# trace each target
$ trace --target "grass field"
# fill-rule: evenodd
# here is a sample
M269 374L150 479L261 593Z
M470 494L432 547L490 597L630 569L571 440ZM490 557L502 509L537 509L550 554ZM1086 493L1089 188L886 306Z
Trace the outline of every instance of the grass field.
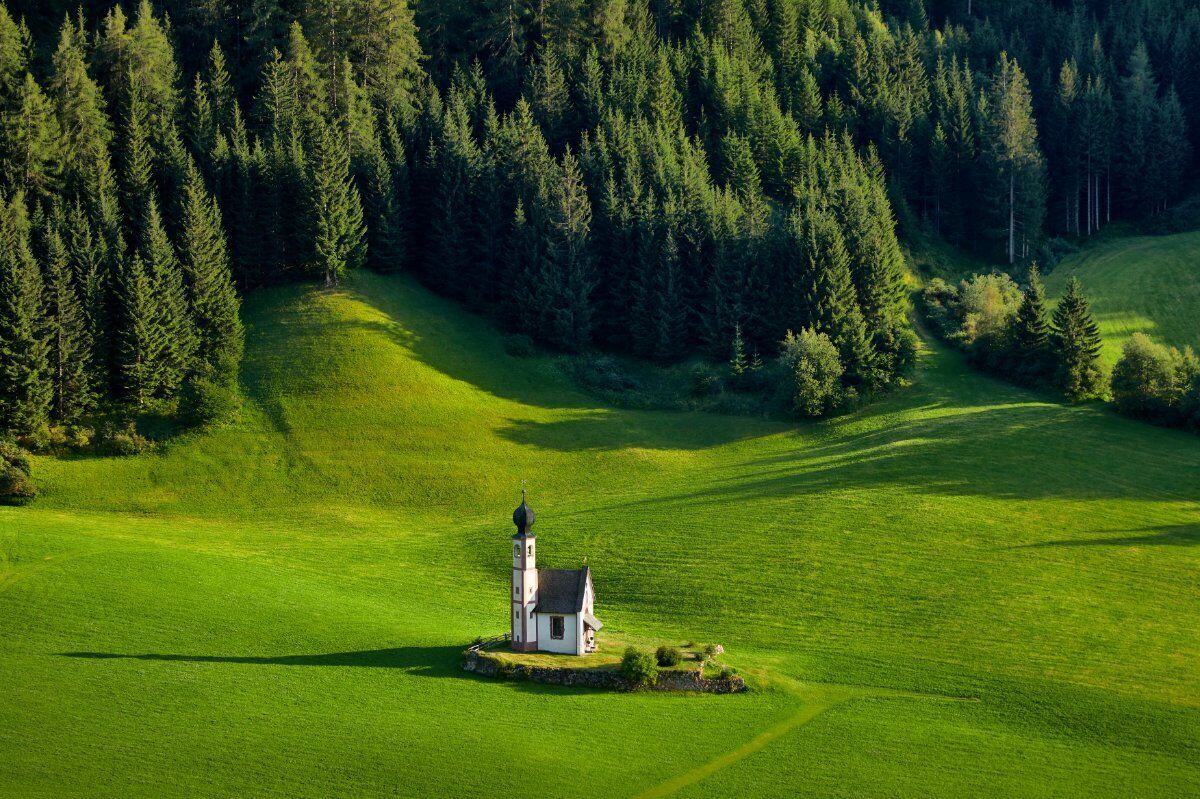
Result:
M141 458L36 461L43 496L31 507L0 510L0 796L436 796L1179 797L1200 795L1200 438L1124 420L1095 408L1056 405L967 370L953 352L927 351L916 386L847 418L799 428L751 418L610 409L575 390L549 359L508 358L494 330L412 283L360 274L341 292L297 287L255 293L247 303L246 407L239 422ZM716 641L760 690L733 696L598 693L474 678L456 667L463 645L506 627L511 512L522 480L529 482L543 566L592 565L605 632L628 639Z
M1126 237L1101 242L1063 261L1047 278L1048 293L1056 297L1062 294L1069 276L1078 275L1091 302L1105 342L1104 360L1112 365L1118 359L1125 341L1135 332L1143 332L1165 343L1180 347L1188 345L1200 350L1200 231L1173 235Z

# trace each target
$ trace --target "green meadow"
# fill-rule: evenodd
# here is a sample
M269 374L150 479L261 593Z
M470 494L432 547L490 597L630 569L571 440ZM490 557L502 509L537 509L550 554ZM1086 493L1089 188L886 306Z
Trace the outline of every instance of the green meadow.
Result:
M0 796L378 796L1179 797L1200 795L1200 438L1041 398L966 369L959 355L930 344L913 386L848 417L801 427L757 418L613 409L574 388L552 358L509 358L495 329L405 279L359 274L339 292L292 286L249 296L241 418L211 432L181 437L159 454L130 458L36 459L41 496L32 506L0 508ZM631 640L719 642L755 690L736 696L601 693L476 678L458 670L459 653L473 638L507 628L510 516L524 479L538 515L539 566L592 565L605 632ZM1103 317L1125 296L1099 250L1054 274L1078 270ZM1131 311L1176 344L1193 315L1164 307L1185 293L1165 288ZM1186 272L1183 256L1156 256L1164 271Z
M1078 276L1090 301L1105 343L1102 358L1110 365L1116 362L1127 339L1135 332L1142 332L1164 343L1178 347L1189 346L1200 350L1200 231L1171 235L1112 238L1090 246L1060 263L1047 277L1047 288L1052 297L1061 295L1070 276Z

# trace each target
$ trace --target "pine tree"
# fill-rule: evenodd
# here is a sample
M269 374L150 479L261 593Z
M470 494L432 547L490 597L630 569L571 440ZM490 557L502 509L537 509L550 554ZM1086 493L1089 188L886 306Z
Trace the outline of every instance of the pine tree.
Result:
M116 328L115 356L116 378L121 395L140 409L151 400L161 382L161 366L167 335L159 325L153 286L140 254L135 253L126 263L117 279L118 321Z
M120 145L117 149L123 209L133 238L144 237L148 230L151 206L155 206L157 193L154 182L154 155L149 136L150 120L140 81L130 74L127 79L128 90L123 98L121 118Z
M199 358L204 362L206 375L222 383L235 382L242 353L244 336L239 314L240 304L234 288L220 212L215 200L208 194L199 171L194 164L190 164L184 194L179 258L186 284L191 314L197 333Z
M999 197L997 217L1005 230L1005 255L1010 264L1027 257L1033 243L1040 239L1045 213L1044 164L1037 140L1037 131L1029 88L1024 75L1017 63L1002 52L992 84L987 107L987 138L985 142L991 172Z
M4 4L0 4L0 109L8 109L15 105L16 93L21 84L21 79L27 70L29 65L32 43L29 31L23 21L15 21Z
M94 405L95 397L93 377L89 372L92 356L92 343L88 322L77 293L67 250L60 232L52 224L44 233L43 254L45 285L45 315L47 336L49 374L52 387L52 416L58 423L71 424Z
M591 293L594 288L593 265L590 237L591 207L577 160L568 149L562 159L560 180L555 187L554 225L551 249L555 272L552 339L555 344L571 352L581 351L590 344L592 327Z
M8 191L21 190L35 200L47 199L57 191L61 168L61 136L57 120L51 104L32 75L26 73L15 98L13 111L4 114L0 128L0 171L7 183Z
M112 331L109 324L112 310L110 301L114 279L120 270L112 265L120 259L111 254L103 237L97 233L81 201L76 201L66 208L60 227L67 252L74 283L78 290L80 303L86 321L86 339L91 342L91 350L87 355L88 371L92 378L92 385L98 394L103 394L109 386L109 367Z
M109 147L112 137L111 127L104 109L104 100L99 87L88 74L84 49L85 33L68 19L62 27L58 46L53 57L53 72L49 87L61 134L62 187L67 197L84 202L92 223L97 226L113 256L124 250L120 239L120 202Z
M805 257L803 298L807 314L806 324L798 327L810 327L827 334L838 347L848 379L852 382L865 382L869 380L874 358L850 273L850 264L843 237L834 218L826 211L810 208L801 224Z
M1050 336L1050 331L1044 291L1036 263L1029 267L1027 281L1014 325L1013 338L1014 354L1018 360L1014 367L1018 375L1034 383L1039 383L1047 377Z
M30 226L23 194L19 191L0 204L0 429L23 435L40 433L46 429L53 391L48 366L48 351L43 318L43 282L30 247Z
M745 350L745 344L742 335L741 327L740 323L736 323L735 327L733 340L731 346L730 371L731 375L736 379L741 377L746 372L748 365Z
M0 198L0 355L0 385L4 386L0 394L1 429L32 430L41 416L39 409L47 389L40 384L44 369L44 345L41 310L43 282L30 246L30 225L24 198L19 192L8 198Z
M1144 44L1140 42L1130 57L1127 76L1120 82L1119 120L1120 132L1117 160L1122 195L1126 209L1134 215L1142 215L1155 209L1152 161L1154 154L1152 143L1155 122L1158 85L1152 70L1148 53Z
M349 156L338 132L331 124L323 128L313 160L312 172L309 176L310 196L313 212L314 271L323 277L326 287L338 286L347 271L361 266L366 254L366 240L360 196L349 175Z
M156 203L150 202L147 225L139 246L139 250L152 294L152 324L161 334L163 342L155 368L157 381L153 388L157 394L167 397L174 397L187 376L194 370L197 347L196 331L188 305L182 270L174 249L165 230Z
M1051 344L1057 363L1057 376L1059 386L1069 398L1076 401L1098 397L1103 393L1103 377L1099 364L1101 341L1098 329L1077 278L1073 277L1068 281L1065 293L1054 311Z

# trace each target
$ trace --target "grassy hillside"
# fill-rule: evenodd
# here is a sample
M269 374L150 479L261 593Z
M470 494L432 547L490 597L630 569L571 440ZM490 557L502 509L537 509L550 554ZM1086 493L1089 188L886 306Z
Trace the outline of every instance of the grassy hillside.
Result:
M1050 296L1060 296L1070 276L1079 276L1090 299L1105 341L1104 359L1109 363L1115 363L1126 340L1135 332L1143 332L1165 343L1181 347L1189 345L1200 350L1200 231L1174 235L1120 238L1098 244L1063 261L1046 279Z
M577 392L543 359L508 358L494 330L406 280L360 275L342 292L293 287L255 294L248 304L247 406L239 423L179 442L159 456L36 462L45 495L31 507L0 509L0 796L643 795L716 796L1194 796L1200 781L1200 440L1086 408L1057 406L966 370L955 353L926 352L918 385L850 418L798 428L746 418L611 409ZM456 669L465 642L506 628L509 518L522 479L529 481L543 565L592 564L605 633L653 642L666 638L721 642L744 673L765 675L764 689L735 697L604 694L471 678Z

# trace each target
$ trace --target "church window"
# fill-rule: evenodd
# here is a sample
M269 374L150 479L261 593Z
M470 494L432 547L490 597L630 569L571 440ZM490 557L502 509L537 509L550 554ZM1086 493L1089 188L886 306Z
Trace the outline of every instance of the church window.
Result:
M564 617L560 616L551 616L551 638L560 640L564 638L565 632L565 624Z
M532 545L528 545L527 550L527 554L532 557Z
M519 555L519 544L514 544L514 557L520 556Z

